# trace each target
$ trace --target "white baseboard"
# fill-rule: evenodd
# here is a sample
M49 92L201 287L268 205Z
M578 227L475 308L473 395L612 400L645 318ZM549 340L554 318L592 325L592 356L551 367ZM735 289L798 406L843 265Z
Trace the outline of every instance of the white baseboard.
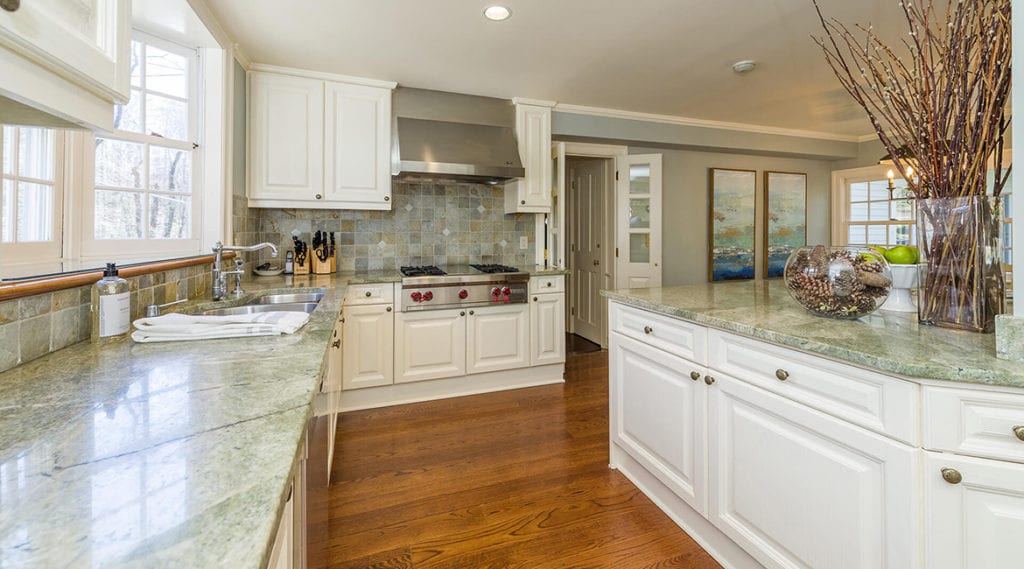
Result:
M558 383L564 383L564 364L551 364L549 365L469 375L452 378L431 380L344 391L341 394L340 412L382 407L478 394Z
M610 450L610 467L619 471L636 486L720 564L725 569L766 569L762 565L704 517L676 495L620 447L612 443Z

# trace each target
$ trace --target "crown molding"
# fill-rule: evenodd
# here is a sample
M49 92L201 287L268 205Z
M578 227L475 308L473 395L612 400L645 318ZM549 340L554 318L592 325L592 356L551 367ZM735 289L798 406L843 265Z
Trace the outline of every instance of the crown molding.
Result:
M858 137L857 142L860 143L868 142L878 140L878 134L868 134L866 135L862 135Z
M844 142L860 142L874 138L874 135L842 135L824 132L758 125L710 120L670 115L665 115L595 107L559 103L554 106L552 110L557 112L633 120L687 126L754 133L787 136Z
M519 105L519 104L536 106L552 108L556 107L557 103L553 101L525 98L517 97L512 98L513 104Z
M253 63L249 66L251 71L265 72L291 76L340 82L379 88L395 89L398 86L396 82L373 79L337 74L277 66L258 63Z
M232 52L235 59L246 71L250 70L253 64L251 59L238 43L234 43Z

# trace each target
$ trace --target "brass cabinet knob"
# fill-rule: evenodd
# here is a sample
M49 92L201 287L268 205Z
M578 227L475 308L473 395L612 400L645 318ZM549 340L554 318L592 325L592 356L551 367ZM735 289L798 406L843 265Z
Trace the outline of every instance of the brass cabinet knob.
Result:
M471 316L475 314L475 311L471 310L469 311L469 315L471 315Z
M696 371L691 371L690 374L690 378L694 381L696 381L700 379L700 373Z
M332 348L340 348L341 344L341 340L336 340L331 344L332 346Z
M388 312L392 312L393 308L391 306L387 306L386 311Z
M316 194L315 197L315 199L319 200L322 199L322 194Z
M645 326L643 329L644 333L648 335L653 333L653 328L649 326Z
M789 372L785 370L780 368L775 371L775 375L780 381L784 381L788 379L789 375Z
M704 377L704 380L706 384L710 386L711 385L715 382L715 378L709 375Z
M959 484L963 478L961 473L955 469L949 468L942 468L941 471L942 476L945 481L951 484Z
M1024 426L1014 426L1012 429L1015 435L1019 440L1024 441Z
M526 201L525 200L521 200L521 205L525 205L526 203Z
M385 202L390 201L390 196L384 196L384 200Z
M552 287L553 285L553 283L549 281L549 282L546 283L546 287Z
M465 311L460 311L460 316L465 316Z
M20 0L0 0L0 7L4 10L9 12L13 12L17 11L20 7Z
M536 302L540 301L539 300L537 296L533 297L533 301Z
M372 296L372 292L371 291L367 291L365 294L366 297L370 297Z

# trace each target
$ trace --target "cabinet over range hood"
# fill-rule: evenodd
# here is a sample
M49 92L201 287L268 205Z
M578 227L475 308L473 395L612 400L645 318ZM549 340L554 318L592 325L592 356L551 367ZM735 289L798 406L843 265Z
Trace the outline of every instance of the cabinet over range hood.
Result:
M512 103L507 100L399 87L394 95L392 153L392 173L398 180L433 179L451 179L496 184L526 175L520 157L514 128L515 112Z

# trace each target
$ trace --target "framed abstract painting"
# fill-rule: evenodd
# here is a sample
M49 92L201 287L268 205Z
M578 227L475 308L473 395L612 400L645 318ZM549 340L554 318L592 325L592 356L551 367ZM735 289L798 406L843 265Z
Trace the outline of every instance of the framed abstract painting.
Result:
M764 173L765 196L763 256L765 260L763 277L768 278L783 277L786 261L793 250L806 245L806 225L807 175L803 173L779 172L768 171Z
M713 282L726 280L751 279L755 278L755 217L756 171L746 170L711 168L709 190L709 280Z

